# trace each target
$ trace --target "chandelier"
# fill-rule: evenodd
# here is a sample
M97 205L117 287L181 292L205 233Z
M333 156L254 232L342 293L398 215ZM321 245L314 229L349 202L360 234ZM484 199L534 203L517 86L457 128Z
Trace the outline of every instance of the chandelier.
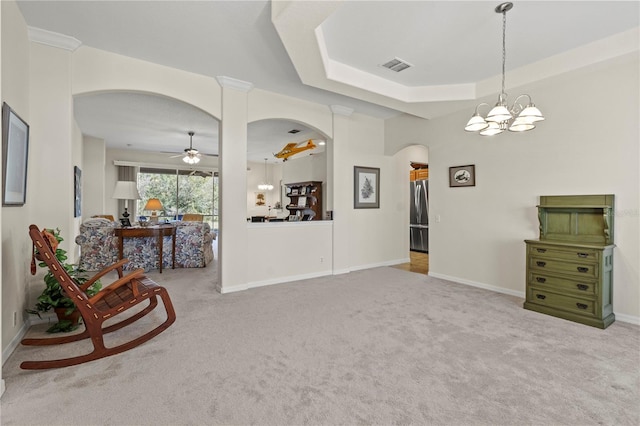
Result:
M196 164L200 161L200 158L201 154L199 154L198 150L193 148L192 144L192 140L194 133L193 131L189 131L188 133L190 137L190 146L189 148L184 150L185 154L186 155L182 158L184 162L191 165Z
M507 103L507 95L505 91L506 35L506 12L513 8L513 3L506 2L499 5L495 8L495 13L502 13L503 17L502 46L502 85L497 104L492 108L484 119L479 113L480 107L485 106L490 107L489 103L482 103L476 106L474 114L465 126L465 130L471 132L479 132L480 135L487 136L498 134L507 129L514 132L520 132L530 130L535 128L535 122L544 120L544 117L540 111L533 103L530 96L526 94L519 95L515 100L513 104L509 107ZM518 102L521 98L526 98L527 102L524 106Z
M265 177L264 182L258 185L258 189L265 191L270 191L274 188L272 184L268 183L267 174L267 158L265 158Z

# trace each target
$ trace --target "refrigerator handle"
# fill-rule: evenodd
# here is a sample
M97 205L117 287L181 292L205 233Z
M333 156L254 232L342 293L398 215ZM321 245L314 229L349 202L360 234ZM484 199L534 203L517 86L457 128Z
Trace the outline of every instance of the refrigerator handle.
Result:
M414 202L415 204L418 221L419 221L422 216L420 198L421 190L420 192L421 187L420 183L416 182L414 193Z

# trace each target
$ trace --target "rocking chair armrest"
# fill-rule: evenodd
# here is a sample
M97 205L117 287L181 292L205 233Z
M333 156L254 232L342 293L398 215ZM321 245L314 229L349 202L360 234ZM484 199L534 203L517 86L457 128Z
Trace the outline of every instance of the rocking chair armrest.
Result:
M99 279L108 273L116 269L118 270L118 274L121 279L123 275L122 270L123 265L129 262L128 259L123 259L103 269L96 274L85 282L82 286L80 286L81 290L85 291Z
M139 292L137 284L134 279L143 275L145 269L139 268L113 282L89 299L89 302L93 304L118 288L128 283L132 282L132 291L134 296L138 296Z

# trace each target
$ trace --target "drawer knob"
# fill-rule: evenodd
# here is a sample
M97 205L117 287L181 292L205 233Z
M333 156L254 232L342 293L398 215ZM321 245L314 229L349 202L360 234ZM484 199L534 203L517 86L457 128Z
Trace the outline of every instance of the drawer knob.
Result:
M576 306L580 309L587 309L589 305L581 303L576 303Z
M584 291L588 290L589 286L584 284L577 284L577 288L580 290Z
M548 250L543 248L542 248L538 248L535 250L539 253L544 253Z
M546 295L541 294L537 294L536 297L538 299L544 300L546 297Z
M585 273L589 271L589 268L587 267L577 267L578 272Z
M546 262L542 261L537 261L536 264L538 267L544 267L546 264Z
M588 253L577 253L577 256L581 258L586 258L588 257Z
M544 283L546 282L546 278L542 277L536 277L536 281L540 283Z

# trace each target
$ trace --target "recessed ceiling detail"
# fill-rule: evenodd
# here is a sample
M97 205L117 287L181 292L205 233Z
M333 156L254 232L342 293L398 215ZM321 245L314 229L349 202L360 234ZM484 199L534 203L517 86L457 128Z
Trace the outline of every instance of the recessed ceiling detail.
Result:
M425 118L440 116L472 105L469 101L494 95L501 76L495 64L500 61L500 50L492 47L499 43L501 34L492 23L501 19L486 2L406 1L355 2L357 1L317 2L319 7L310 7L304 1L272 2L272 21L302 82L307 85L343 94ZM638 2L522 2L512 22L520 31L510 39L513 46L506 89L516 89L593 64L638 51ZM383 60L393 59L396 55L411 59L412 72L391 72L381 66Z
M411 67L413 66L407 62L403 60L398 58L395 58L383 64L382 66L396 72L399 72Z

